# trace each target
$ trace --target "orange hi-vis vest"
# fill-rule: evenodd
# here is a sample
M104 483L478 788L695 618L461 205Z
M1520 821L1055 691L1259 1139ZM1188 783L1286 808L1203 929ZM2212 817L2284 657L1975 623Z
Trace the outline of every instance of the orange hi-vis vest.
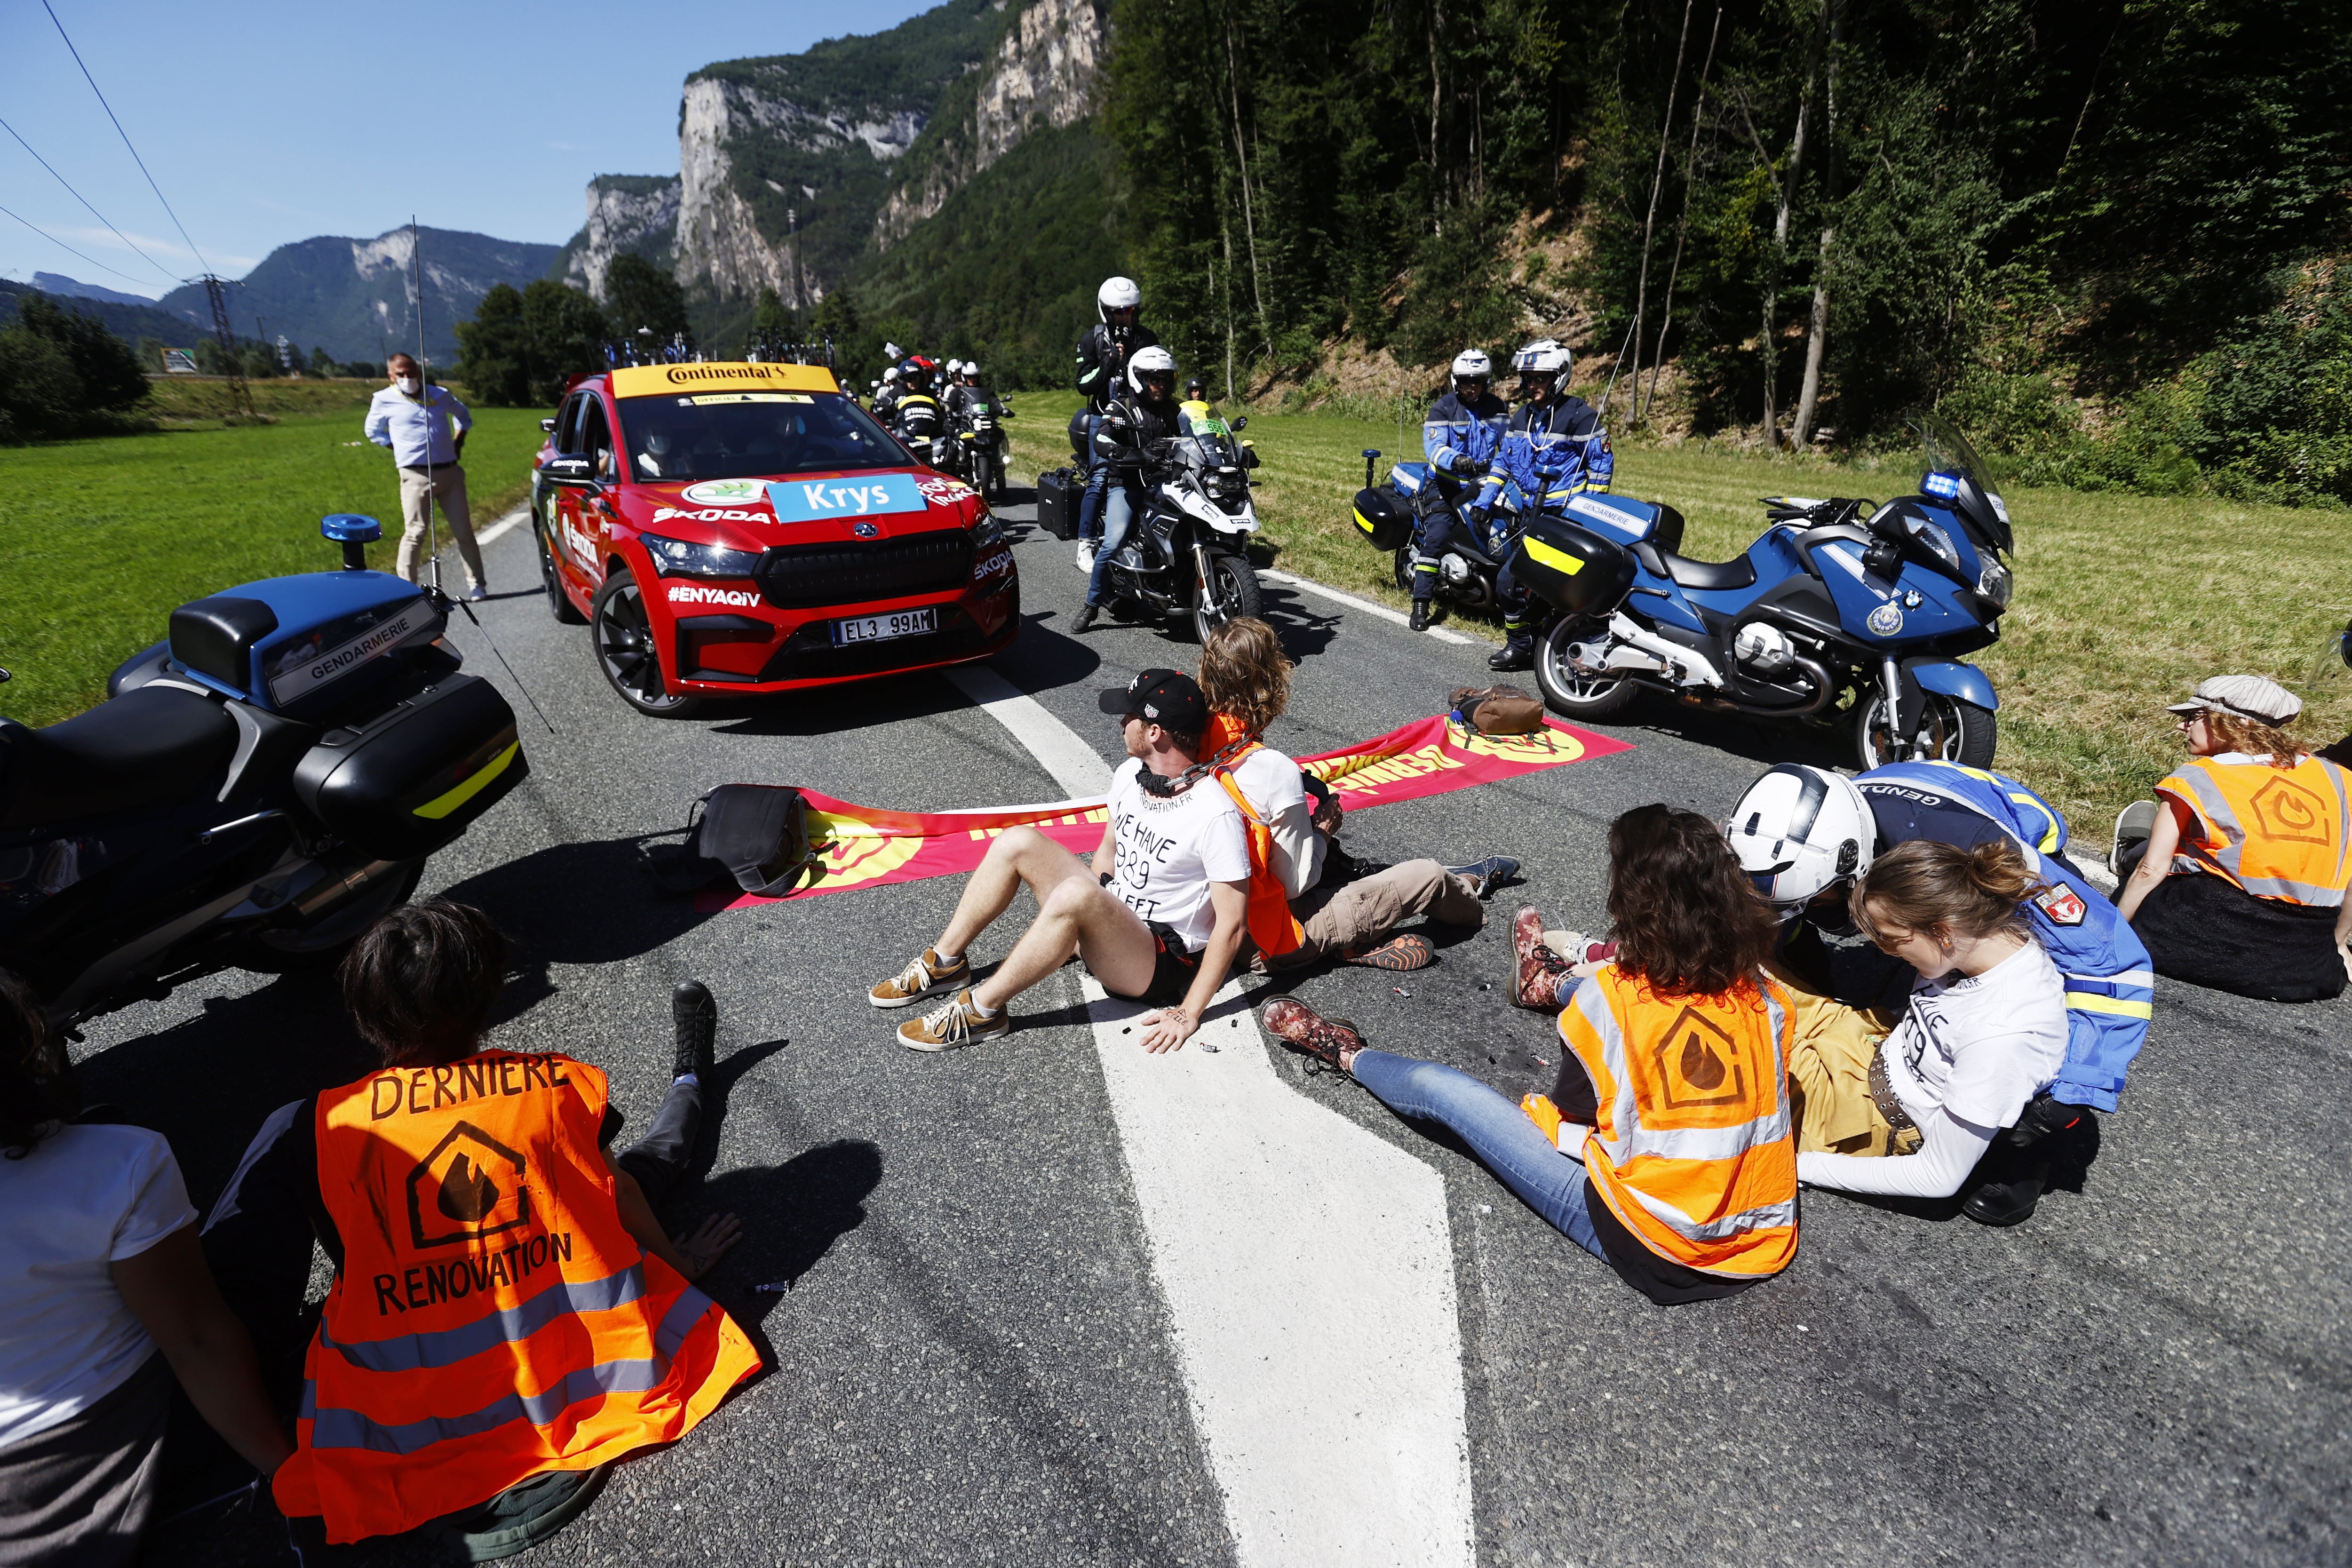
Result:
M307 1357L295 1454L275 1476L274 1494L287 1515L322 1516L331 1543L402 1531L481 1503L537 1473L586 1469L685 1435L760 1364L756 1351L723 1310L635 1243L624 1226L599 1141L608 1095L604 1073L572 1058L488 1051L444 1067L389 1069L318 1097L315 1131L321 1195L346 1250Z
M1713 996L1661 996L1643 981L1608 963L1577 990L1558 1021L1561 1037L1592 1079L1599 1107L1583 1151L1587 1177L1608 1208L1633 1237L1663 1258L1698 1271L1732 1278L1766 1278L1788 1267L1798 1247L1796 1153L1787 1090L1786 1056L1792 1038L1792 1010L1770 981Z
M2344 770L2318 757L2306 755L2292 769L2274 768L2266 759L2232 755L2192 757L2157 785L2158 793L2181 804L2192 816L2193 826L2184 830L2173 865L2175 872L2199 870L2219 875L2257 897L2315 907L2334 908L2342 904L2347 870L2347 842L2352 842L2352 796Z
M1232 770L1264 744L1253 738L1229 756L1223 755L1224 748L1243 740L1245 734L1229 716L1213 713L1202 745L1206 754L1219 758L1214 774L1244 817L1250 865L1246 920L1248 933L1260 952L1269 957L1289 953L1303 945L1304 929L1290 910L1286 887L1274 868L1272 830L1239 787Z

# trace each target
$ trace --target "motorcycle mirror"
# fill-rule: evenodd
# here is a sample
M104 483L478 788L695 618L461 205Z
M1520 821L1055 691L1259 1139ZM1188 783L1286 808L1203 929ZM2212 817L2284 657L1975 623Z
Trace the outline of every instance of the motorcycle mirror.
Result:
M1231 428L1237 432L1246 427L1249 421L1248 416L1244 416L1234 419L1232 423Z
M5 683L13 679L11 672L4 668L0 668L0 683Z

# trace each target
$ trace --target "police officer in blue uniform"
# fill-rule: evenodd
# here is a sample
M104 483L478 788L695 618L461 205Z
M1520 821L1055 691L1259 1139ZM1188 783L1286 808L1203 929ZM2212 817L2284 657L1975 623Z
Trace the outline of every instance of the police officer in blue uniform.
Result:
M1509 417L1509 408L1491 392L1492 361L1484 351L1473 348L1458 353L1452 364L1453 390L1437 401L1426 414L1423 427L1424 454L1433 472L1432 492L1419 511L1415 531L1411 629L1424 630L1432 617L1439 563L1456 528L1466 530L1475 542L1484 544L1477 525L1497 488L1486 481Z
M1826 941L1851 932L1846 895L1877 853L1918 837L1968 847L2005 836L2048 887L2023 908L2033 933L2064 979L2069 1024L2067 1056L2054 1080L1995 1142L1975 1175L1962 1212L1988 1226L2014 1226L2032 1215L2068 1133L2087 1133L2090 1111L2113 1112L2152 1015L2153 973L2147 951L2111 903L2064 857L2069 827L2057 809L2015 779L1944 761L1893 763L1848 779L1824 770L1781 763L1750 787L1727 821L1726 834L1745 868L1790 922L1779 957L1802 985L1858 1006L1898 1005L1915 977L1907 965L1870 950Z
M1547 338L1526 345L1513 356L1520 405L1510 416L1494 466L1512 482L1530 509L1584 491L1608 492L1613 477L1613 453L1605 429L1589 403L1567 392L1572 363L1569 350ZM1496 584L1506 616L1507 647L1488 659L1490 668L1501 672L1532 668L1535 643L1528 595L1517 586L1507 565Z

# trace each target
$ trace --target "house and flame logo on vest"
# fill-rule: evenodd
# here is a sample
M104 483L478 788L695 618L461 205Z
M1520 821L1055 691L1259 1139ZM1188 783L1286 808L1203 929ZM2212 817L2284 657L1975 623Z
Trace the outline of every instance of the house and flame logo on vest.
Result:
M1743 1107L1748 1079L1744 1049L1729 1034L1695 1007L1685 1007L1658 1044L1656 1081L1664 1093L1664 1106L1644 1109L1644 1125L1689 1125L1688 1117L1715 1107ZM1660 1121L1660 1110L1679 1114L1673 1123ZM1745 1121L1745 1111L1734 1117Z
M516 1229L530 1222L530 1207L523 1157L469 1121L460 1120L405 1178L405 1194L411 1242L419 1249L467 1243Z

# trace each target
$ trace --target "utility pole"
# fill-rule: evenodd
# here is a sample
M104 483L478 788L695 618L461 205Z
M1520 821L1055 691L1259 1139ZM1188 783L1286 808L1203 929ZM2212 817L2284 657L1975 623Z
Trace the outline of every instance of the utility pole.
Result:
M229 387L232 415L240 411L248 417L257 417L249 390L237 358L222 281L216 275L206 273L203 278L213 316L215 339L223 353Z

